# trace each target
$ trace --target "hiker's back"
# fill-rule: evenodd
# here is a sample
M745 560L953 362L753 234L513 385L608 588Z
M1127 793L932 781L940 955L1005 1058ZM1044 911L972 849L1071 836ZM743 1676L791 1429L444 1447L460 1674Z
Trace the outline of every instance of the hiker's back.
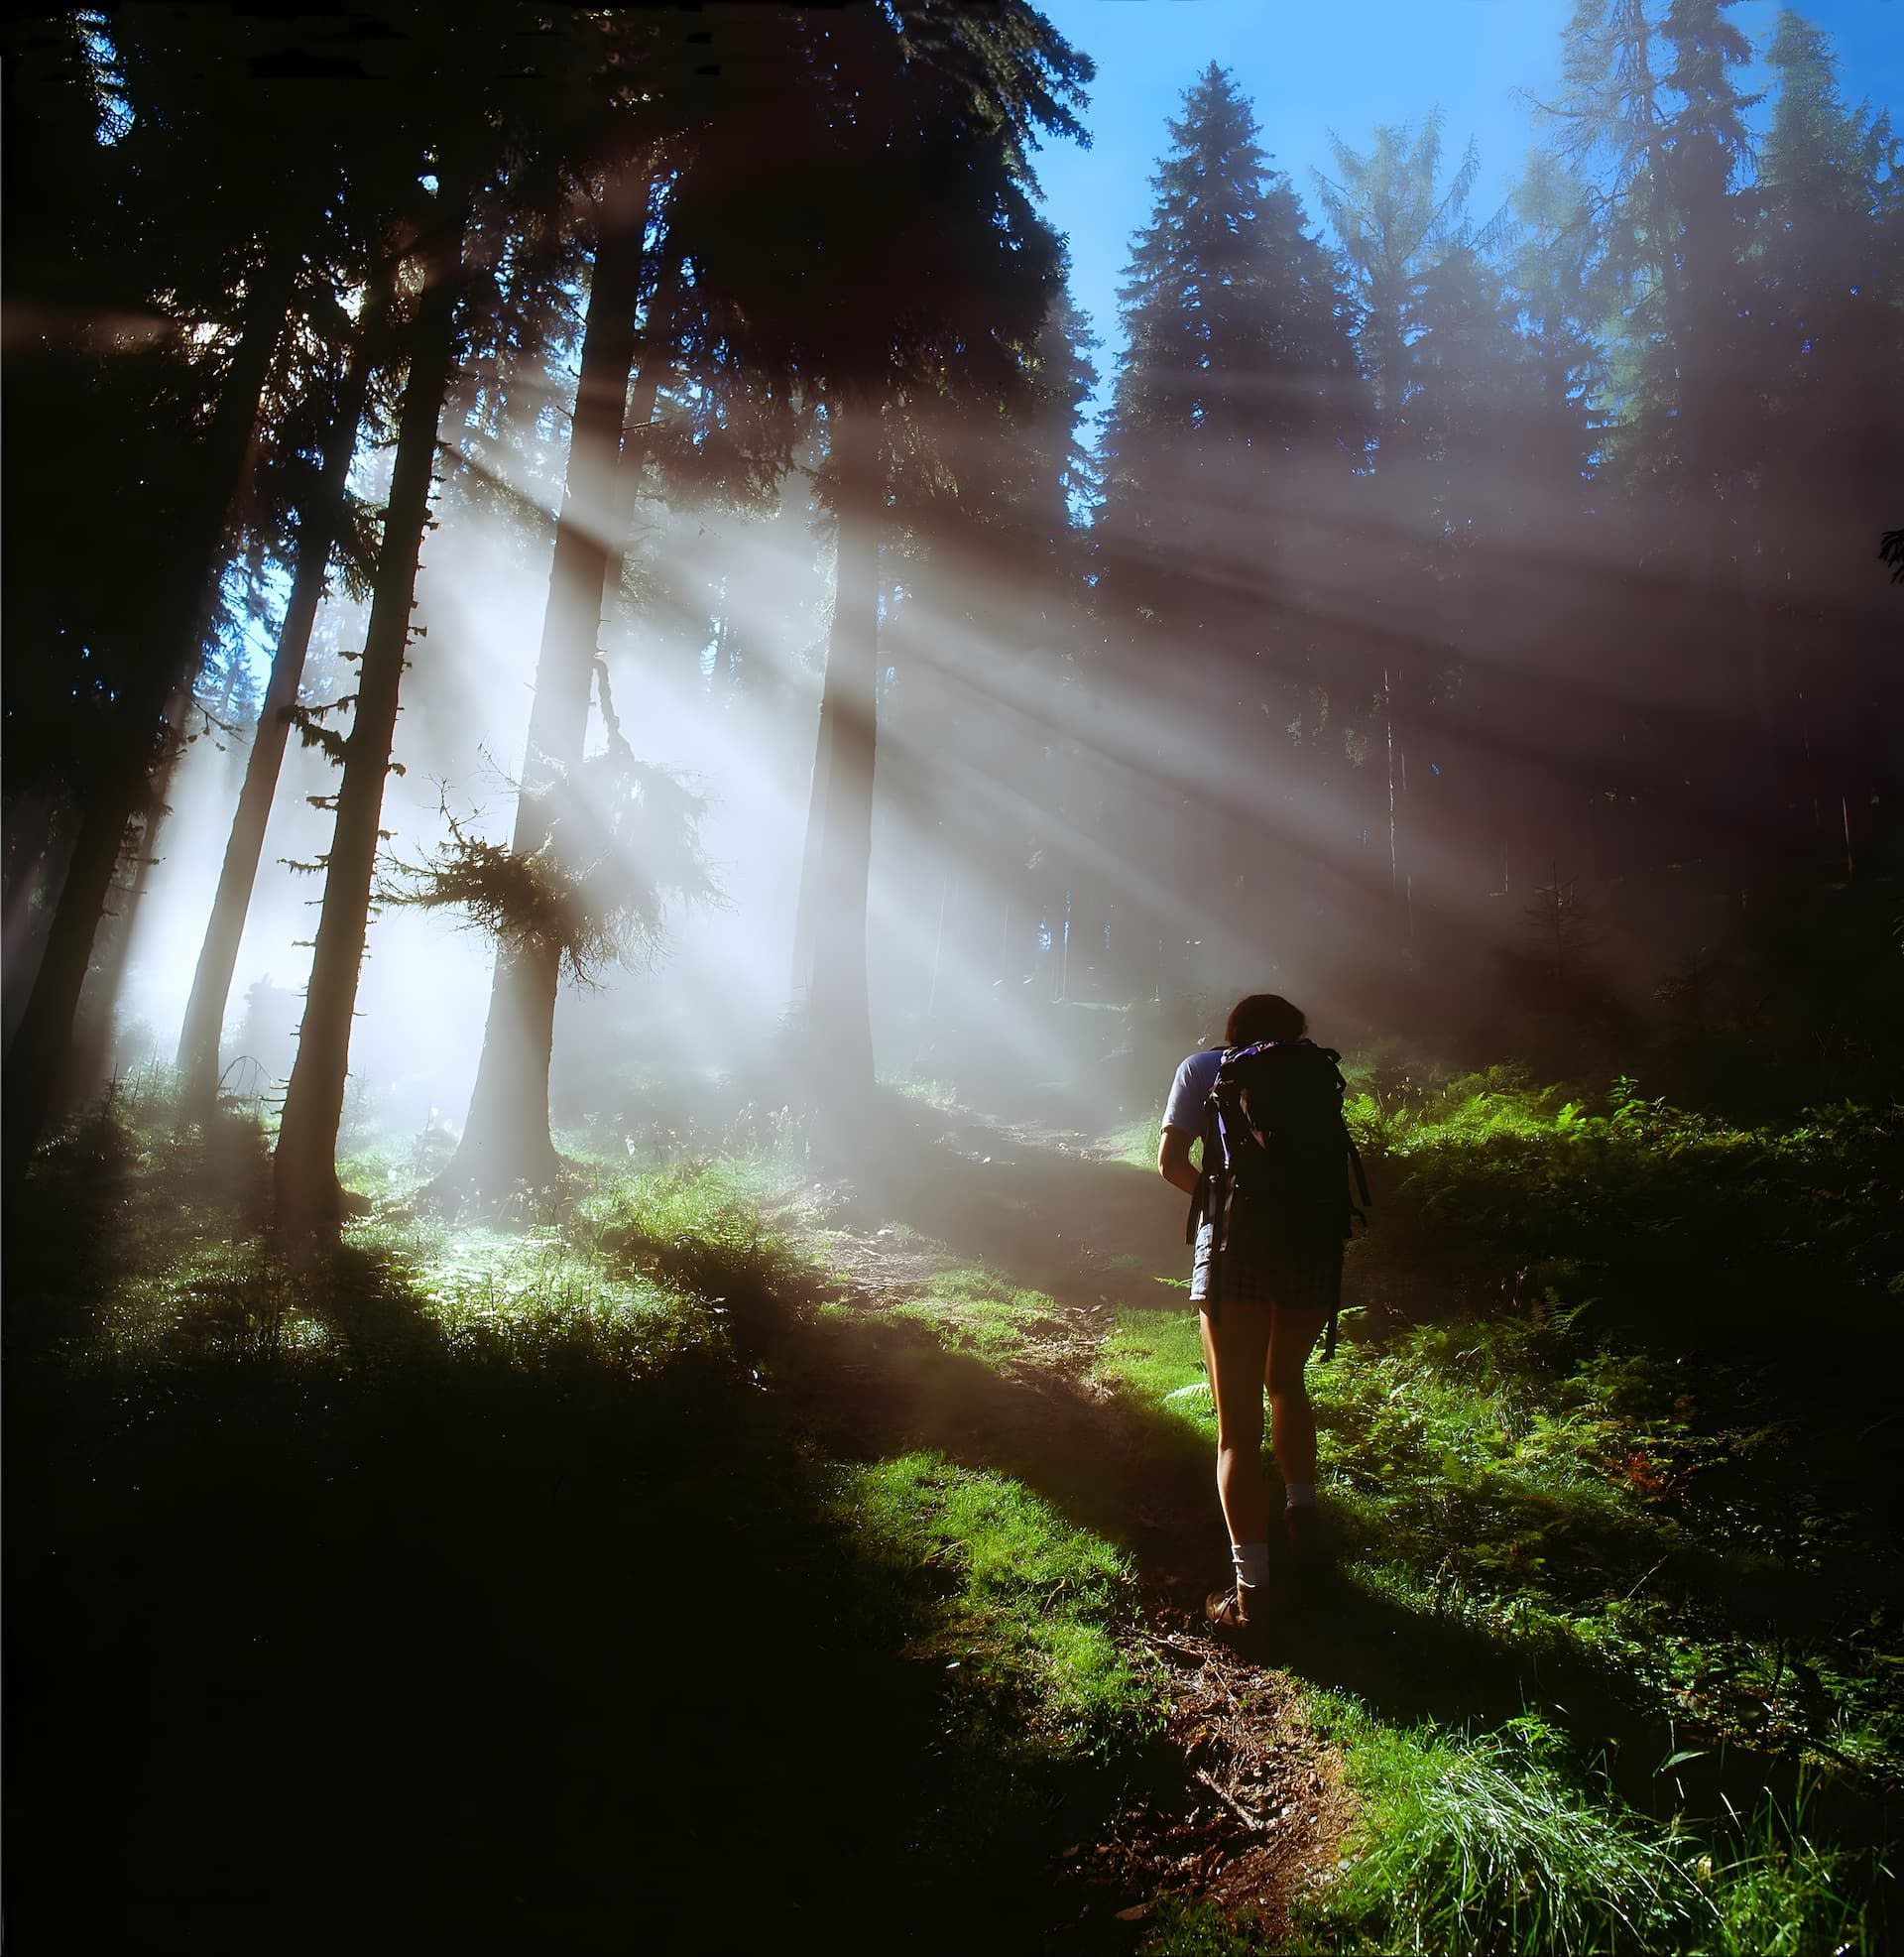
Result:
M1350 1174L1361 1167L1343 1118L1344 1084L1338 1052L1304 1040L1262 1042L1225 1052L1213 1086L1205 1129L1204 1167L1213 1184L1206 1207L1219 1226L1221 1248L1255 1255L1300 1253L1342 1243L1360 1212L1351 1195Z

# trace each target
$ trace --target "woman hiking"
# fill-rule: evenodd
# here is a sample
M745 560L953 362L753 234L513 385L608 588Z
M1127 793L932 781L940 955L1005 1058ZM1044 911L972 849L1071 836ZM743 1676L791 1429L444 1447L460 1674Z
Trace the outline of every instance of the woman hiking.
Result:
M1200 1310L1202 1341L1218 1421L1217 1485L1232 1545L1234 1583L1210 1597L1205 1616L1220 1629L1258 1625L1266 1615L1271 1497L1261 1453L1264 1385L1269 1397L1273 1452L1283 1487L1282 1528L1297 1567L1313 1569L1324 1560L1315 1496L1316 1429L1303 1372L1313 1345L1340 1307L1344 1239L1355 1211L1348 1192L1348 1166L1355 1154L1341 1119L1342 1084L1335 1053L1306 1040L1306 1016L1278 994L1252 994L1238 1002L1226 1024L1223 1048L1194 1052L1178 1067L1163 1116L1158 1163L1162 1177L1192 1196L1197 1227L1191 1297ZM1225 1124L1221 1143L1211 1102L1222 1068ZM1204 1163L1194 1167L1190 1148L1205 1136Z

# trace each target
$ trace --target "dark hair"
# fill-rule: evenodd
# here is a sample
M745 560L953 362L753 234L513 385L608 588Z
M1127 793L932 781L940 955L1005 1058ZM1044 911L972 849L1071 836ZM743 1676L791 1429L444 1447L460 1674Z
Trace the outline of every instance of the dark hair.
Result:
M1253 994L1241 999L1230 1013L1224 1036L1226 1047L1246 1046L1263 1041L1287 1041L1302 1039L1307 1027L1306 1016L1285 998L1272 994Z

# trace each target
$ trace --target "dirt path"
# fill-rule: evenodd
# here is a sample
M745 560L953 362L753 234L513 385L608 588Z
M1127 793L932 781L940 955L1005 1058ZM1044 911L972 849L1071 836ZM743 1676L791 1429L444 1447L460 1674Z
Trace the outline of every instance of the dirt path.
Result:
M778 1384L829 1450L861 1459L926 1445L963 1464L1010 1474L1132 1555L1143 1591L1141 1619L1119 1633L1133 1662L1163 1665L1169 1704L1165 1733L1099 1839L1068 1845L1051 1873L1072 1918L1052 1949L1129 1949L1164 1901L1210 1902L1272 1937L1286 1930L1292 1896L1335 1861L1352 1812L1337 1759L1308 1728L1289 1674L1206 1635L1201 1600L1228 1565L1206 1445L1179 1422L1142 1416L1094 1378L1093 1366L1122 1306L1183 1310L1182 1294L1160 1283L1181 1274L1179 1197L1106 1148L1035 1129L924 1112L858 1180L812 1181L776 1208L773 1223L812 1249L843 1282L846 1306L782 1342L771 1357ZM926 1324L892 1317L893 1306L927 1304L931 1279L959 1263L980 1260L1009 1283L1045 1292L1053 1305L1011 1355L986 1361L946 1348ZM1299 1603L1291 1585L1289 1613L1327 1611L1326 1599Z

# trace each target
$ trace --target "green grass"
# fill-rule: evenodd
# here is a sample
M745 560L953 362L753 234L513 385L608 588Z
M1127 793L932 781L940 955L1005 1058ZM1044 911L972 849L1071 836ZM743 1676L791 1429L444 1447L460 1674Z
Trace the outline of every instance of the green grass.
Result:
M1021 1355L1036 1341L1063 1335L1067 1328L1053 1299L1043 1292L1014 1286L981 1265L957 1265L932 1275L917 1297L887 1308L888 1318L926 1325L946 1348L996 1363Z
M1694 1874L1696 1851L1688 1839L1648 1827L1562 1760L1556 1738L1535 1719L1522 1719L1469 1741L1425 1727L1398 1729L1375 1720L1347 1696L1317 1693L1312 1701L1321 1732L1342 1752L1362 1817L1334 1877L1303 1900L1301 1919L1316 1949L1424 1952L1452 1949L1529 1953L1708 1947L1717 1913Z
M1112 1628L1135 1609L1135 1583L1129 1562L1107 1542L1065 1523L1049 1505L1006 1477L956 1467L934 1453L913 1453L866 1467L839 1470L833 1513L875 1568L937 1593L907 1647L916 1659L958 1674L954 1700L1008 1752L1108 1757L1138 1743L1161 1723L1162 1687L1155 1670L1136 1668L1116 1643Z
M573 1240L613 1269L642 1272L715 1306L751 1304L767 1293L789 1295L810 1286L820 1275L816 1266L784 1236L762 1223L761 1205L786 1192L800 1176L786 1161L765 1155L734 1159L692 1160L645 1170L603 1163L578 1199L568 1227Z
M1472 1738L1425 1725L1404 1729L1382 1724L1347 1695L1318 1693L1310 1701L1320 1730L1342 1753L1361 1813L1337 1871L1298 1901L1299 1950L1320 1952L1496 1952L1682 1951L1720 1957L1864 1951L1878 1947L1870 1902L1873 1871L1867 1859L1813 1845L1804 1832L1804 1801L1790 1814L1768 1798L1751 1816L1737 1818L1717 1849L1676 1826L1660 1826L1633 1812L1538 1719L1527 1716Z
M1143 1169L1154 1169L1158 1159L1161 1133L1161 1109L1157 1113L1119 1130L1106 1139L1118 1161Z
M1729 1743L1882 1783L1904 1773L1904 1582L1868 1501L1896 1465L1889 1379L1872 1342L1895 1314L1898 1121L1867 1110L1833 1108L1777 1130L1742 1130L1614 1090L1570 1096L1498 1070L1402 1102L1366 1095L1353 1108L1377 1175L1376 1230L1351 1261L1351 1293L1386 1307L1380 1343L1353 1339L1310 1375L1322 1428L1324 1494L1345 1529L1350 1580L1418 1618L1456 1619L1485 1633L1500 1659L1556 1650L1615 1681L1622 1702L1677 1722L1691 1752ZM290 1407L322 1403L346 1376L411 1395L409 1421L425 1421L452 1381L565 1431L570 1391L613 1423L628 1386L644 1382L647 1433L677 1401L690 1433L767 1312L795 1321L825 1289L823 1272L761 1218L802 1172L773 1154L645 1167L585 1162L551 1213L512 1229L447 1227L385 1207L317 1274L289 1274L260 1236L268 1180L261 1132L236 1118L184 1129L149 1094L76 1125L35 1170L47 1241L10 1258L9 1276L85 1307L35 1319L96 1380L163 1408L176 1383L236 1421L262 1384ZM1529 1719L1483 1734L1384 1723L1348 1698L1315 1699L1362 1809L1347 1861L1304 1906L1297 1949L1862 1952L1882 1942L1872 1862L1837 1845L1798 1800L1692 1836L1623 1807L1603 1774ZM1159 1724L1163 1685L1117 1641L1136 1602L1129 1564L1013 1481L912 1453L869 1467L819 1467L823 1523L864 1594L854 1636L892 1635L934 1679L965 1802L998 1826L1051 1799L1050 1774L1125 1761ZM1159 1309L1120 1311L1094 1372L1161 1434L1207 1444L1214 1428L1195 1316L1159 1285ZM948 1350L1000 1366L1058 1324L1052 1299L982 1264L944 1268L889 1315L925 1324ZM1180 1907L1151 1920L1152 1957L1247 1948L1252 1931ZM349 1179L400 1200L426 1166L400 1147L354 1158ZM1764 1326L1789 1327L1795 1297L1830 1336L1765 1357ZM170 1415L171 1446L197 1445L202 1424ZM1154 1126L1131 1138L1132 1160L1154 1159Z
M1545 1953L1683 1952L1688 1957L1806 1957L1876 1950L1882 1942L1869 1905L1873 1873L1866 1859L1816 1846L1805 1834L1803 1806L1789 1814L1770 1801L1736 1823L1717 1853L1680 1828L1655 1824L1627 1807L1537 1719L1525 1716L1479 1736L1382 1723L1349 1695L1317 1691L1308 1697L1316 1731L1340 1752L1359 1813L1338 1864L1296 1896L1293 1933L1272 1946L1284 1957L1383 1957L1461 1951L1491 1957L1545 1957ZM1141 1946L1143 1957L1240 1957L1266 1949L1248 1920L1232 1924L1208 1904L1160 1909Z
M1101 1346L1092 1373L1099 1382L1180 1421L1214 1442L1216 1430L1214 1405L1203 1362L1199 1314L1189 1309L1125 1309L1117 1312L1112 1330Z
M1500 1067L1399 1103L1365 1092L1351 1106L1376 1178L1375 1227L1351 1258L1349 1293L1402 1320L1376 1347L1350 1337L1333 1366L1312 1366L1325 1486L1350 1534L1357 1578L1409 1609L1459 1618L1519 1647L1563 1648L1617 1676L1626 1695L1719 1738L1854 1769L1882 1784L1904 1774L1904 1559L1874 1521L1868 1489L1899 1466L1888 1385L1894 1300L1882 1273L1900 1253L1900 1118L1867 1109L1831 1107L1776 1129L1745 1129L1642 1099L1626 1080L1596 1096L1537 1086ZM1126 1312L1099 1363L1100 1376L1208 1431L1209 1407L1191 1322Z
M1507 1661L1555 1652L1610 1684L1618 1701L1685 1735L1689 1754L1734 1747L1879 1788L1904 1776L1904 1571L1868 1497L1897 1467L1889 1385L1903 1123L1895 1113L1838 1106L1753 1130L1643 1099L1628 1080L1597 1095L1537 1087L1509 1068L1397 1098L1359 1094L1350 1111L1375 1178L1374 1227L1350 1260L1350 1299L1381 1307L1379 1340L1348 1338L1334 1365L1312 1365L1325 1498L1343 1528L1348 1579L1403 1613L1479 1629ZM1663 1835L1524 1725L1480 1739L1392 1728L1362 1712L1337 1724L1365 1804L1365 1840L1312 1926L1316 1949L1651 1947L1714 1951L1864 1949L1879 1935L1874 1866L1769 1806L1699 1844ZM1213 1421L1192 1316L1125 1311L1097 1363L1106 1384L1208 1437ZM1153 1947L1199 1951L1218 1930L1189 1911Z

